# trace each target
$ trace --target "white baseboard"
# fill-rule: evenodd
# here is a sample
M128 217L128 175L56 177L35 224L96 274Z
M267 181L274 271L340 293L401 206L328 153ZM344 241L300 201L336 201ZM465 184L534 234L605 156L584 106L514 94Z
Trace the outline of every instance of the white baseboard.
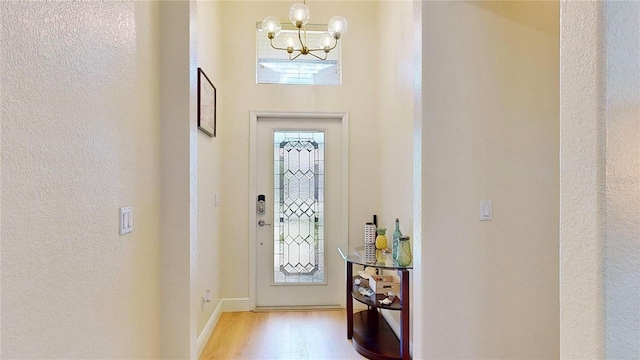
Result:
M199 358L201 354L216 325L219 319L222 312L223 306L223 300L220 300L214 311L208 321L201 333L199 335L197 341L197 354Z
M249 298L226 298L221 300L222 306L222 312L243 312L255 310L250 306Z

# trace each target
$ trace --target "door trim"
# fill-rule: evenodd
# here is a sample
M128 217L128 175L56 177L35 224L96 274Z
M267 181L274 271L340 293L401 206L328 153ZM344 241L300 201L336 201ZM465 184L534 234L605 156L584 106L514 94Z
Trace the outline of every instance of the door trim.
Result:
M250 111L249 152L249 246L249 305L254 311L256 307L257 277L257 232L256 223L257 219L256 210L257 186L256 182L257 148L257 123L259 118L300 118L307 119L328 118L341 119L342 145L341 206L342 210L341 239L337 244L343 249L348 246L349 198L349 114L345 112L283 112L261 111ZM344 309L346 300L343 299L340 304ZM327 249L327 251L337 251L337 249ZM341 283L345 283L344 274Z

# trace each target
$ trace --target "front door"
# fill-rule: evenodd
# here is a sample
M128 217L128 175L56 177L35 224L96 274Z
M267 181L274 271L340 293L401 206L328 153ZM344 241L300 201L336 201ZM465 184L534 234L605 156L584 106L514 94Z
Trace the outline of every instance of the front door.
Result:
M264 212L258 211L256 224L257 270L256 307L294 307L339 306L344 296L342 283L344 267L336 249L342 242L342 215L341 187L343 157L342 150L342 118L259 118L257 124L256 188L260 199L264 199Z

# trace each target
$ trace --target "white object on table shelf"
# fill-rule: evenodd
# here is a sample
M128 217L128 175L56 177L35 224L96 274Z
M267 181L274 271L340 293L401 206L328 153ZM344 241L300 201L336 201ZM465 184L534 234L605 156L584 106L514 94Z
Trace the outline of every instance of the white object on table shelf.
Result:
M393 301L388 298L384 298L386 299L380 300L379 301L381 304L388 305L392 303Z
M362 278L366 279L370 279L371 277L372 276L376 274L376 269L372 267L366 267L365 270L361 271L357 271L357 272Z

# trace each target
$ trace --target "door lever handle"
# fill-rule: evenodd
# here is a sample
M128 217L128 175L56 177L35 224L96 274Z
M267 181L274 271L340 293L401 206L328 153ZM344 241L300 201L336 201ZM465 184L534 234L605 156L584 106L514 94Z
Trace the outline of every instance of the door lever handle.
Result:
M265 221L261 219L261 220L258 221L258 225L261 226L261 227L266 225L267 226L271 226L271 224L265 223Z

